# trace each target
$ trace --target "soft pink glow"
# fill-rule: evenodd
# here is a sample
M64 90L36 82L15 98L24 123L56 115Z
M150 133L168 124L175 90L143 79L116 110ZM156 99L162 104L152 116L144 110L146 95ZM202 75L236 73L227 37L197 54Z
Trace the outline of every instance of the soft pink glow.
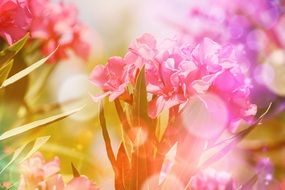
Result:
M10 45L21 38L27 33L31 23L32 16L27 4L27 0L0 0L0 36L4 38Z

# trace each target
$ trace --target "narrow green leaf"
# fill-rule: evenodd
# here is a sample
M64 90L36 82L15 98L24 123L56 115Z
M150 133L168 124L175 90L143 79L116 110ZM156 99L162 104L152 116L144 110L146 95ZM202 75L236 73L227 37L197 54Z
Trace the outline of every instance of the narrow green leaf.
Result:
M26 146L28 143L27 143L23 145L17 149L15 151L12 158L0 172L1 175L14 161L15 161L23 151Z
M161 141L164 134L166 130L168 125L169 115L169 110L166 109L162 111L158 120L158 124L156 128L155 134L157 139L158 139L159 143Z
M101 129L104 141L107 154L107 155L112 166L114 171L116 172L116 159L112 148L111 141L107 128L105 116L104 112L103 103L101 102L100 106L100 110L99 117Z
M124 112L120 102L120 100L116 99L114 101L117 113L119 117L121 123L124 130L125 131L131 130L129 129L131 128L129 123L127 117L126 113Z
M13 60L11 60L7 62L0 68L0 87L2 84L7 78L10 72L13 65Z
M23 38L18 41L10 46L4 50L0 52L0 64L2 64L9 61L23 48L27 41L29 37L29 34L26 34Z
M21 156L20 156L23 151L27 146L30 142L28 142L23 145L17 149L15 151L12 158L9 162L0 172L1 175L13 162L15 162L18 158L18 160L20 159L20 160L19 163L21 163L27 159L31 156L36 152L40 149L39 148L49 140L50 136L43 136L45 137L40 137L36 139L33 146L29 152L27 153L25 157L21 159L20 158Z
M51 53L51 54L44 58L40 60L28 67L17 73L6 80L4 81L1 87L2 88L6 87L21 79L29 74L42 65L55 53L57 49L55 50Z
M72 162L71 165L72 169L73 177L79 177L80 175L79 171L77 169Z
M133 96L133 115L135 120L135 124L136 124L139 126L141 126L141 120L144 120L146 123L149 119L147 112L147 94L145 80L145 69L143 68L140 72L136 82L135 89Z
M63 119L81 110L84 107L80 107L80 108L73 109L73 110L61 113L57 115L52 116L44 119L38 120L28 124L12 129L3 133L0 137L0 141L7 139L11 137L15 136L33 129L39 127L47 125Z
M36 152L40 149L40 147L44 144L49 140L50 136L43 136L45 137L40 137L36 139L32 148L28 153L23 159L21 159L20 163L24 161L30 157Z
M121 128L122 142L127 156L129 163L131 163L133 150L134 150L134 146L132 142L122 127Z

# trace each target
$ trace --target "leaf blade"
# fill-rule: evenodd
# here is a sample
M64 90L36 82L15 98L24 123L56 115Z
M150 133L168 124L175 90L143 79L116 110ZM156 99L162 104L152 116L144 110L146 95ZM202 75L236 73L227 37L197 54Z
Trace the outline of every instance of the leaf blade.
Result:
M11 60L7 62L0 68L0 87L3 83L7 78L12 68L13 64L13 60Z
M79 107L67 112L65 112L55 115L42 119L38 120L28 124L15 128L5 132L1 135L0 136L0 141L4 140L9 138L23 133L38 127L44 126L55 122L63 119L81 110L84 107Z
M47 142L50 138L50 136L45 136L43 137L39 137L36 139L32 148L28 153L23 159L21 159L20 163L24 161L30 157L36 152L40 149L41 146Z
M41 59L35 63L28 67L15 74L4 81L0 88L4 88L23 78L41 66L56 52L57 48L54 51L46 57L42 59Z
M10 61L24 46L29 38L29 34L26 34L25 36L7 48L0 52L0 64Z

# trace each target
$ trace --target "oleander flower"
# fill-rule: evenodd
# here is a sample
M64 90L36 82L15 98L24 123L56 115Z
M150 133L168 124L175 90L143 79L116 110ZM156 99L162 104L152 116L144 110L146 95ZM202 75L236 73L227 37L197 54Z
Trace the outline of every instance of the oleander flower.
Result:
M156 118L163 110L178 106L182 108L189 99L195 95L208 93L212 93L220 97L227 105L230 115L228 124L244 119L249 119L256 113L256 107L248 101L251 87L250 82L246 75L246 70L242 65L241 53L230 45L223 46L207 38L195 47L186 44L182 44L176 40L170 40L170 43L157 44L156 40L149 34L145 34L130 45L129 50L124 57L112 57L105 66L100 65L95 68L91 75L91 81L105 92L100 96L95 96L95 100L108 96L111 101L117 98L121 98L126 94L131 94L128 90L128 85L134 85L139 72L144 66L147 89L147 91L152 97L149 103L149 117Z
M75 6L68 4L64 4L61 0L58 4L48 0L29 0L29 5L33 16L33 20L30 29L32 38L42 40L42 52L46 55L50 54L58 45L59 48L53 57L52 61L56 61L67 58L69 50L73 50L75 54L84 59L87 59L90 53L91 49L90 41L88 43L89 32L90 34L89 28L83 24L78 20L78 14L77 10Z
M7 42L9 44L11 44L23 37L28 31L31 23L32 16L27 4L26 0L0 0L0 36L4 38Z
M237 189L237 185L235 181L229 173L225 172L219 172L213 169L208 169L196 175L191 178L191 183L190 185L192 190L211 190L215 189L224 190L235 190Z
M184 18L186 19L172 20L169 25L174 24L179 34L180 40L187 40L193 43L200 43L206 36L223 45L231 44L237 48L242 47L245 51L245 61L250 69L249 73L254 87L251 91L252 91L250 99L261 108L266 108L271 102L275 102L278 98L275 98L281 93L276 93L276 91L272 90L273 82L268 85L260 76L265 74L261 74L260 64L265 62L268 56L277 49L284 49L284 34L283 30L284 26L284 1L252 0L253 1L240 0L234 0L230 3L225 0L219 0L215 1L204 1L192 3L189 7L188 13ZM260 97L260 93L264 94L264 96Z
M91 181L85 176L81 175L77 177L73 177L66 185L59 173L60 172L59 159L55 157L52 161L46 162L46 161L41 153L37 153L33 155L33 156L23 163L22 163L20 168L21 178L18 190L36 189L38 188L44 190L54 189L59 190L79 190L77 189L86 190L99 190L95 183Z
M106 66L99 65L95 67L95 68L91 75L91 81L105 92L103 95L93 97L97 100L102 98L106 96L109 96L110 101L112 101L117 98L125 92L126 92L126 88L128 84L127 73L127 65L123 58L119 57L111 57L106 65Z
M61 189L65 186L64 185L63 181L60 175L58 174L60 170L59 162L59 158L55 158L51 161L47 162L46 161L41 153L37 153L34 155L29 159L21 164L20 168L21 178L19 188L19 190L34 189L38 188L36 187L41 187L41 189L51 189L55 186L57 189Z
M64 189L65 190L79 190L77 189L84 190L99 190L99 188L91 181L85 176L78 176L80 177L75 177L70 181L69 181Z

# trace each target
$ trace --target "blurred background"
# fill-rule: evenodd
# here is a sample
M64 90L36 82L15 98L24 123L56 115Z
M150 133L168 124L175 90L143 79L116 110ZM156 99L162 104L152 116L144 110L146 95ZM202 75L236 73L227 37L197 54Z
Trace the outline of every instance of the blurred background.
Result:
M23 139L29 139L50 134L51 138L41 149L48 159L58 156L61 160L62 172L68 179L71 175L71 162L75 164L80 173L92 179L104 190L109 190L113 189L114 178L112 169L106 154L97 115L99 110L99 105L91 100L90 96L101 92L89 82L89 76L93 68L98 64L105 64L109 56L123 56L127 50L129 43L145 32L153 34L158 40L179 36L181 22L187 27L190 8L196 5L198 1L182 0L146 0L142 1L124 0L65 0L64 2L76 5L80 19L92 29L92 38L88 39L93 45L91 57L87 63L73 55L58 64L46 81L44 87L39 93L35 94L31 91L25 96L33 113L31 118L23 117L20 123L23 123L37 119L52 113L69 110L80 105L86 105L82 111L66 119L43 128L38 129L25 135L21 135L18 144ZM279 78L276 83L279 89L267 90L268 95L262 92L256 92L255 101L263 103L261 113L273 101L281 107L274 105L274 116L267 119L235 150L221 161L216 167L222 170L233 172L237 176L245 180L254 173L254 167L250 164L261 158L270 158L274 164L274 170L278 180L282 180L285 175L285 142L285 114L283 110L283 102L285 82L285 66L284 49L281 54L276 56L281 66L277 68ZM117 152L121 137L120 125L113 104L106 102L106 121L111 136L114 152ZM10 107L5 107L8 116L6 123L13 123L14 115L9 112ZM209 11L219 15L219 10L209 7ZM33 74L34 80L30 80L36 84L37 74ZM52 65L46 65L42 70L52 67ZM201 0L200 4L209 2ZM253 151L254 155L245 153ZM250 173L248 168L253 168ZM272 149L266 147L272 145ZM21 119L21 109L19 115Z

